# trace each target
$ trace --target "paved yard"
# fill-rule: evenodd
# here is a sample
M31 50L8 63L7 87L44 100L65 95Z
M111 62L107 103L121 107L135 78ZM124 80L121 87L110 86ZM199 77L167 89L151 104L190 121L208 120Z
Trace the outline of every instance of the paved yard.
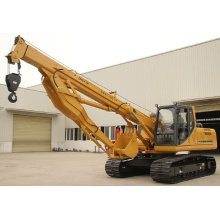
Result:
M107 159L106 154L102 153L71 152L41 152L39 153L4 153L0 154L0 185L3 186L77 186L155 186L168 185L159 183L153 181L149 175L138 176L122 179L124 178L112 178L106 175L104 167ZM215 175L200 178L180 183L175 185L182 186L220 186L220 155L214 155L217 162L217 169Z

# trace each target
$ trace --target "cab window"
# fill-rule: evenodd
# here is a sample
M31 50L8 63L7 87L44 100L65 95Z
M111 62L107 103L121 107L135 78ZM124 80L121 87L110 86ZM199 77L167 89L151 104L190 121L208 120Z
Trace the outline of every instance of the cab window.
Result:
M177 123L178 133L177 131L178 137L178 144L180 144L184 142L188 137L188 109L186 108L180 108L180 109L177 119L178 120Z
M156 144L159 145L174 145L174 115L175 109L173 108L169 108L165 109L160 109L158 117L156 135Z

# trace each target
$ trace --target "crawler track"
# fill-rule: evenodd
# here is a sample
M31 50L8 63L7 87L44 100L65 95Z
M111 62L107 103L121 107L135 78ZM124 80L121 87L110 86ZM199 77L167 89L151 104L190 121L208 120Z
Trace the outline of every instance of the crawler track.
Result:
M173 156L165 157L161 159L156 159L151 163L150 170L150 175L153 180L158 182L167 183L176 183L193 179L205 176L214 174L216 169L216 160L212 157L200 155L181 155L177 156L175 155ZM135 166L132 162L133 159L109 159L105 165L105 170L107 174L112 177L119 177L123 178L133 176L147 174L149 170L149 166Z
M216 167L216 162L214 158L212 157L205 156L199 155L182 155L178 156L174 156L168 157L162 159L156 160L152 163L150 173L151 176L154 181L166 183L176 183L205 176L210 175L215 173Z
M149 175L149 167L145 166L131 166L130 162L134 161L132 160L134 159L122 159L124 160L118 159L110 159L106 162L105 167L106 174L112 177L122 177L122 178L134 176L147 174L148 173Z
M130 170L128 166L126 161L123 162L122 160L118 159L110 159L106 162L105 166L105 170L108 175L112 177L127 177L131 175Z

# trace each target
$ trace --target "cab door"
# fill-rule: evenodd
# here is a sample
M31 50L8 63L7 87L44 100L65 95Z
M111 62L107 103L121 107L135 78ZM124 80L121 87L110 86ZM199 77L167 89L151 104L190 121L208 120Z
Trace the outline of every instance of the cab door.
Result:
M184 143L190 136L194 128L194 118L192 108L191 106L182 106L184 107L179 107L177 111L177 145L180 145Z
M169 106L167 107L161 107L158 109L157 116L156 128L155 135L155 145L160 146L165 146L176 145L176 130L175 115L176 109L175 110L174 106Z

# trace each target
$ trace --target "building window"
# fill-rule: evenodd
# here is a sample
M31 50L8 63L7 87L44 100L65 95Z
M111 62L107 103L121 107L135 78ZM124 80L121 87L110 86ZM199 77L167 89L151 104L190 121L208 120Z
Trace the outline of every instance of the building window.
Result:
M102 125L101 130L109 139L109 127L103 127Z
M73 128L71 128L70 139L71 140L73 140Z
M73 141L81 140L86 141L91 139L86 135L84 134L80 128L66 128L65 131L65 140L75 140ZM101 126L100 129L106 136L107 137L111 140L115 140L115 138L116 126L110 126L112 127L106 126ZM126 129L128 129L127 126L123 125L117 127L121 128L119 129L123 131ZM140 132L141 132L141 128L139 126L135 125L135 128Z
M87 140L86 139L86 136L83 132L83 141Z
M75 131L74 140L77 140L78 132L78 128L75 128Z
M67 129L69 128L65 129L65 140L69 140L69 129Z
M81 130L80 128L66 128L65 131L65 140L75 140L75 141L80 140L87 141L85 140L90 140L90 138L85 135Z
M82 140L82 133L81 129L78 128L78 131L77 140Z
M116 127L114 126L112 126L111 129L111 140L115 140L115 131Z
M86 140L90 140L91 139L87 136L86 135Z
M69 128L66 128L65 131L65 140L73 140L74 130Z
M105 127L104 132L104 133L109 139L109 127Z

